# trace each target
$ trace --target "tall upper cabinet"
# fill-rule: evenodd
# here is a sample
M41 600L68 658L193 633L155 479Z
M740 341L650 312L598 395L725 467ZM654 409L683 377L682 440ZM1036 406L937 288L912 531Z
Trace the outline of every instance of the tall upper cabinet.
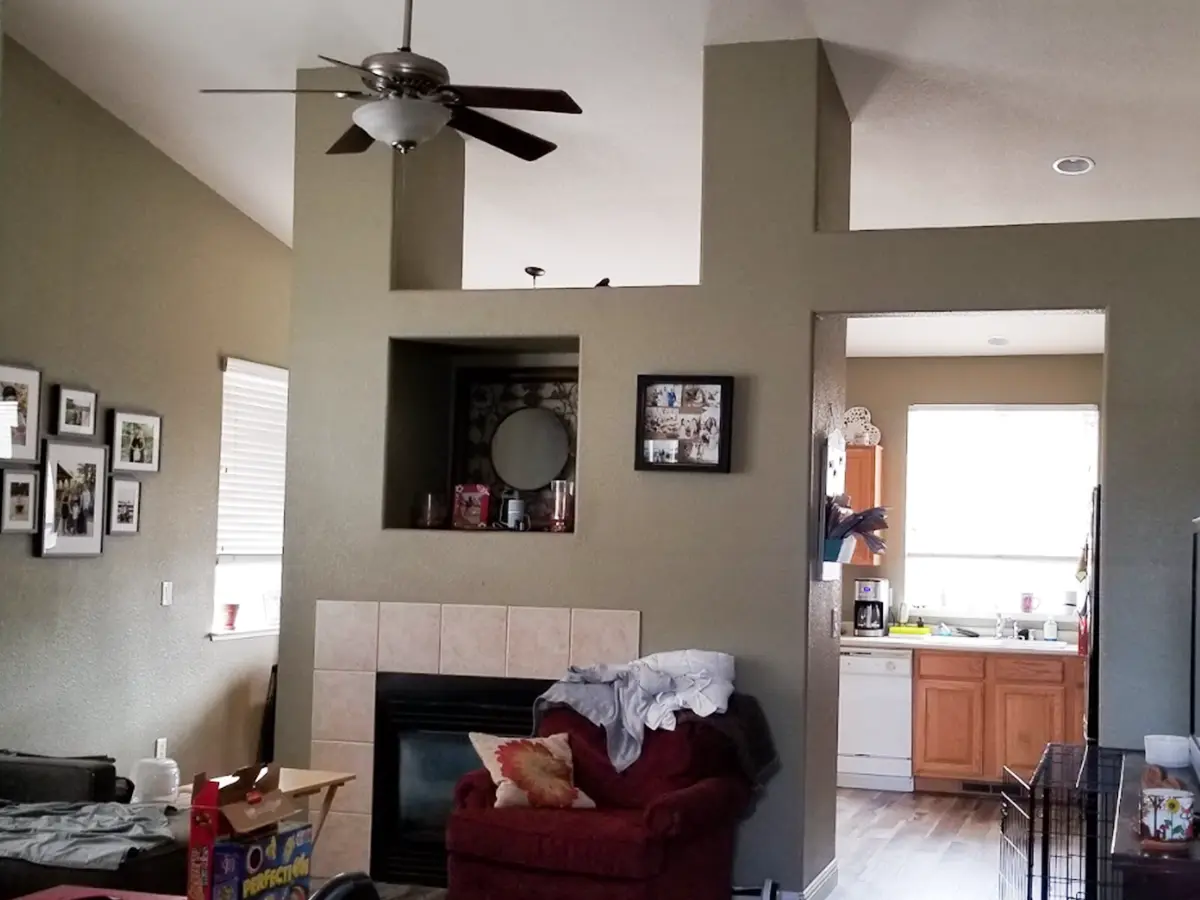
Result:
M846 480L846 492L849 497L852 510L859 511L882 505L882 463L883 447L879 445L869 446L852 445L847 447ZM876 566L883 562L880 555L870 553L865 543L859 539L856 544L850 565Z

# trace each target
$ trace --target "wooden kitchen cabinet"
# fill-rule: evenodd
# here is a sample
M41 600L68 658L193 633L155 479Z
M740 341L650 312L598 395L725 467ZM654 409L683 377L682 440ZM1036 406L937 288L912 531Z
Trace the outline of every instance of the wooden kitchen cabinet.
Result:
M913 770L915 775L934 778L978 778L983 776L984 759L985 686L982 681L944 680L918 677L915 685Z
M846 478L846 491L853 511L860 511L882 505L882 445L866 446L851 445L847 447ZM870 553L864 541L856 538L854 551L850 565L878 566L882 561L880 555Z
M945 780L1000 781L1006 766L1026 779L1032 774L1048 742L1083 742L1084 660L1074 656L918 650L914 660L913 772L916 777Z
M1006 766L1026 780L1032 775L1048 742L1060 743L1065 740L1066 706L1066 686L1062 684L994 684L990 689L991 703L985 729L990 735L989 741L994 753L994 767L989 775L1000 780Z
M1086 668L1086 658L1077 657L1067 661L1066 710L1066 729L1065 742L1070 743L1082 743L1085 739L1086 692L1085 688Z

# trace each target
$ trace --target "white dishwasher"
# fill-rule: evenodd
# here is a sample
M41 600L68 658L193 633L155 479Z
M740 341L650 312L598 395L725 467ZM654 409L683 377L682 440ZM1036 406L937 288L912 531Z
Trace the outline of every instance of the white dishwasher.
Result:
M897 649L858 649L843 646L840 658L840 683L837 785L843 787L912 792L912 651Z

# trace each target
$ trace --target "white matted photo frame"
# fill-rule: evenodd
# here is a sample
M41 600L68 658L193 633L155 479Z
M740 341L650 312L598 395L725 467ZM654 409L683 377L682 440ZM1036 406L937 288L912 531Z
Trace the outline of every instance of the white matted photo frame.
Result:
M637 382L638 393L635 436L635 470L727 473L731 472L731 453L734 377L718 375L638 375Z
M56 384L54 392L54 435L65 437L92 437L96 435L99 409L97 392L86 389Z
M138 534L140 527L141 482L133 479L114 477L110 479L109 494L108 534L114 536Z
M37 527L37 506L39 474L36 470L14 469L4 469L0 478L0 533L27 534L35 534Z
M43 451L40 522L36 542L37 556L52 558L100 556L103 548L103 519L106 495L107 446L46 441Z
M129 412L114 410L111 414L112 472L150 473L160 471L162 444L162 417L157 414Z
M32 367L0 363L0 461L37 462L40 445L41 399L41 373Z

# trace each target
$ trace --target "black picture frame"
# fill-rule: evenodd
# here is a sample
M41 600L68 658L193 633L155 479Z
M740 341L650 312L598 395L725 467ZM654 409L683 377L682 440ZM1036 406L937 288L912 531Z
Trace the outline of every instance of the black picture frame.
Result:
M111 409L108 416L108 438L110 449L110 471L115 474L154 474L161 471L163 436L163 416L152 412L124 409ZM152 451L152 461L148 463L134 463L121 460L121 429L127 419L152 420L154 443ZM146 421L131 423L146 426Z
M35 539L35 554L42 558L88 558L102 556L105 530L104 521L107 511L107 481L108 449L107 445L45 440L43 444L41 476L41 499L39 503L39 524ZM83 536L57 533L60 505L56 502L57 484L57 470L61 457L66 457L77 465L82 461L94 467L91 495L92 534Z
M637 400L634 445L635 470L729 474L732 466L732 424L735 378L725 375L664 374L639 374L637 378ZM697 402L693 393L697 388L708 391L707 397ZM711 446L713 436L716 440L715 459L700 459L701 455L712 457Z
M42 425L46 395L45 384L42 370L35 366L20 362L0 361L0 383L10 379L16 380L18 375L33 376L25 381L31 386L27 402L26 441L21 446L21 453L0 454L0 464L20 466L27 465L39 465L41 461L40 452L42 448Z
M29 536L36 534L39 526L39 509L41 474L36 468L3 468L0 473L0 534L24 535ZM30 485L29 498L29 525L17 524L10 518L11 493L15 484L22 481Z
M106 520L106 534L111 537L133 536L140 533L142 491L142 483L138 479L113 475L109 480L108 505ZM135 488L136 499L134 510L134 520L131 528L126 528L123 523L117 522L118 508L118 485L124 486L131 485Z
M100 417L99 393L83 386L64 384L55 384L52 390L52 403L51 408L53 419L53 427L52 432L55 437L61 439L94 439L98 433L98 421ZM89 394L91 398L91 425L90 430L82 431L64 431L64 427L70 427L64 420L65 411L63 407L66 392Z

